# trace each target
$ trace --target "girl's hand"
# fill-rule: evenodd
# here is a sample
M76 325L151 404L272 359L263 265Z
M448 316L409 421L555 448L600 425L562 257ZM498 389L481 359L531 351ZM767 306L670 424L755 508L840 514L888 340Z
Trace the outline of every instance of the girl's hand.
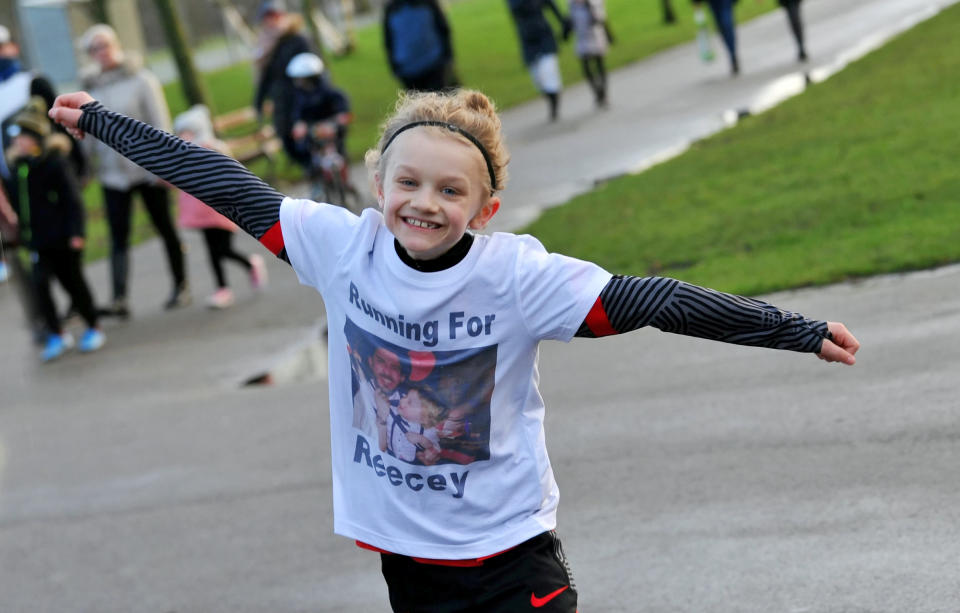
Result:
M69 244L71 249L78 251L83 250L85 243L85 239L81 236L74 236L69 239Z
M842 323L836 322L827 322L828 328L833 340L824 339L821 351L817 354L820 359L829 362L840 362L850 365L855 364L856 360L854 354L860 349L860 344L857 340Z
M85 92L73 92L75 93L64 94L57 97L53 106L48 113L49 117L54 121L65 127L72 136L77 139L83 139L84 133L77 128L82 112L79 108L95 99Z

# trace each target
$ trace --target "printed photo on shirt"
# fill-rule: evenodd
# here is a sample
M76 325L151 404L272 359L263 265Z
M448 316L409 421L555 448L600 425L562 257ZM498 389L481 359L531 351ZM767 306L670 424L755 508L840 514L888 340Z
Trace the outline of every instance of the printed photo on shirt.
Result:
M496 345L453 351L431 351L407 350L359 328L348 317L344 329L352 370L353 426L370 439L372 445L404 462L422 465L449 464L465 464L489 459L490 401L493 392L497 354Z

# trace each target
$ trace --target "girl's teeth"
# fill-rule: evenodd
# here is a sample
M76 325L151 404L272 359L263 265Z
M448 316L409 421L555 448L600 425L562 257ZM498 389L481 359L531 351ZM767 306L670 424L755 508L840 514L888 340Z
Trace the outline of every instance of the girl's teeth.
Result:
M407 219L407 223L414 226L431 229L434 228L439 227L438 225L423 221L410 218L412 219Z

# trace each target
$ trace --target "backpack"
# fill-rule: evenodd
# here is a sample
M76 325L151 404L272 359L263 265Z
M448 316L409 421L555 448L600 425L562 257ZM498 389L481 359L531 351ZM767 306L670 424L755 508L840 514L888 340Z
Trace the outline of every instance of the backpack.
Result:
M399 77L415 77L437 67L444 59L444 45L436 28L433 13L428 6L405 4L390 13L387 23L391 38L391 56Z

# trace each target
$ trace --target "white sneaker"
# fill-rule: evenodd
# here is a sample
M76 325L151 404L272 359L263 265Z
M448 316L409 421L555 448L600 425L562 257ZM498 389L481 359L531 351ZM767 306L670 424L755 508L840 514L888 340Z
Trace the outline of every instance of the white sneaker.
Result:
M220 288L207 299L207 307L214 309L226 309L234 304L234 293L228 288Z

